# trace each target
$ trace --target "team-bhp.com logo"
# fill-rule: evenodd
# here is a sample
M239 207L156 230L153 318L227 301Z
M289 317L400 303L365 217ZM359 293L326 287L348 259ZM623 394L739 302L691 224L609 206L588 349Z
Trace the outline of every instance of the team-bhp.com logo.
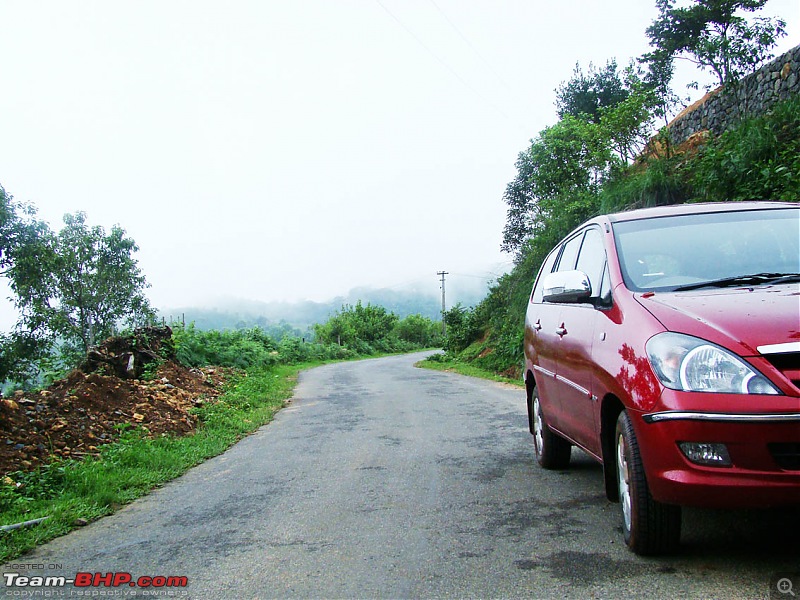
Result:
M142 576L134 579L130 573L124 572L94 573L78 572L73 579L62 576L30 576L17 573L4 573L3 576L7 587L13 586L18 587L63 587L67 585L73 585L80 588L98 587L105 587L118 588L123 586L145 588L185 588L188 584L188 578L184 576Z

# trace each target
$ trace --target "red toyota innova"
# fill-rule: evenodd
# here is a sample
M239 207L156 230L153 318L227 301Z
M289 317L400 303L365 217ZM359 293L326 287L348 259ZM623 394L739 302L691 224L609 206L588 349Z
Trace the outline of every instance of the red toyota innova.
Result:
M573 231L546 257L534 285L527 310L524 341L528 417L537 460L544 469L566 469L573 444L603 463L607 498L621 502L624 540L635 553L652 554L674 551L680 541L681 505L723 508L800 505L800 203L742 202L657 207L594 218Z

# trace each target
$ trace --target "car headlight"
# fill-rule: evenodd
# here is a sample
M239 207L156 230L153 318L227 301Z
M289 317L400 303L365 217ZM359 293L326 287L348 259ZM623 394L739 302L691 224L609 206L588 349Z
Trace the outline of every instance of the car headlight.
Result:
M781 393L772 383L737 356L721 347L701 339L682 334L667 332L652 337L646 344L647 355L653 368L663 385L671 389L686 391L743 394L760 394L777 395Z

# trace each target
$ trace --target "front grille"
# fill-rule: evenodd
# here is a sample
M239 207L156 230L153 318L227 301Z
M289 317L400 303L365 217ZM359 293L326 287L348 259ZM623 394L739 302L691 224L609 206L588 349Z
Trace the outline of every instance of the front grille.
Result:
M775 368L781 372L800 390L800 352L787 352L789 353L771 354L766 354L762 356L771 363Z
M800 470L800 443L771 443L767 445L773 458L781 469L788 470Z

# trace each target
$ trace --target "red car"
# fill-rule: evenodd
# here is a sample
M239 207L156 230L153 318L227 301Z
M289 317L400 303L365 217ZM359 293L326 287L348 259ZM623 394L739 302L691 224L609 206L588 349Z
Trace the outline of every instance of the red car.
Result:
M527 310L524 343L528 417L538 463L549 470L567 468L573 444L603 463L607 498L621 503L625 541L636 554L655 554L674 551L680 540L681 506L728 507L766 507L800 504L800 203L742 202L659 207L597 217L577 228L546 257L536 280Z

